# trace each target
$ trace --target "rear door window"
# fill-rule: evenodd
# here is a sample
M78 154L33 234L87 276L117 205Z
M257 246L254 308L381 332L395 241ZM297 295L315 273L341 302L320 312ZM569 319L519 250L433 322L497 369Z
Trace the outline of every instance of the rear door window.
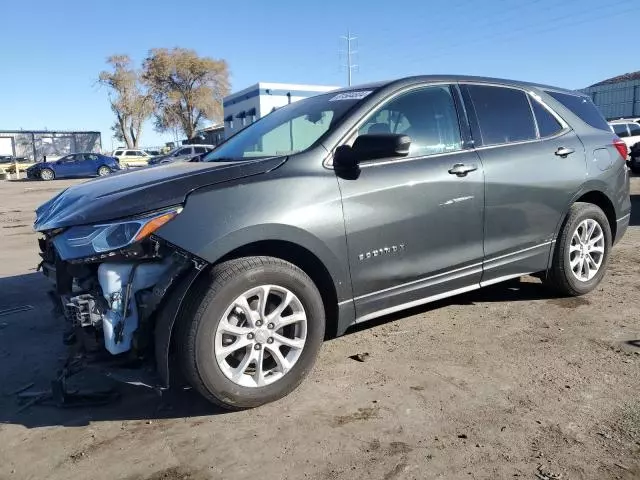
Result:
M483 85L468 85L467 90L471 98L478 122L480 131L475 134L479 135L483 145L496 145L537 139L536 128L532 111L527 95L523 91L511 88Z
M179 156L190 155L192 151L190 146L189 148L184 148L180 150L176 153L176 156Z
M125 157L126 156L137 156L137 152L133 151L126 151Z
M204 147L194 147L194 150L195 154L200 154L208 152L206 151L208 150Z
M627 126L629 126L630 136L634 137L639 136L640 136L640 125L635 123L631 123Z
M552 97L590 126L602 130L610 130L609 126L604 118L598 109L588 96L574 95L550 91L545 92Z
M530 100L534 114L538 127L539 134L541 138L552 136L561 131L563 127L553 114L547 110L544 106L534 99L530 98Z
M619 137L622 138L628 137L629 135L626 124L614 124L612 125L614 133Z

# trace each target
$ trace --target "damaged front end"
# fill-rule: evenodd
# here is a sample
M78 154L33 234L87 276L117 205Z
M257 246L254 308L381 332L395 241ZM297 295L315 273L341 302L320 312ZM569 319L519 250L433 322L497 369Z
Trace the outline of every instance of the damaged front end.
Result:
M154 232L181 212L182 207L174 207L114 222L41 231L44 237L39 240L42 272L56 285L52 296L56 309L66 320L65 343L72 345L90 362L109 366L108 375L128 382L162 388L168 386L168 359L171 331L183 297L198 273L206 266L206 262L157 237ZM154 371L159 374L150 381L148 371Z

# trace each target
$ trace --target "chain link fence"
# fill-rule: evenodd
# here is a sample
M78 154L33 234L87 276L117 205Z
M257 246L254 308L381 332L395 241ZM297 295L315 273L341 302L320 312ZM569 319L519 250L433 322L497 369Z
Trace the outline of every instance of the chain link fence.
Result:
M44 131L0 131L0 156L9 156L27 159L31 161L40 161L45 157L60 157L75 152L99 153L102 148L100 132L66 132Z

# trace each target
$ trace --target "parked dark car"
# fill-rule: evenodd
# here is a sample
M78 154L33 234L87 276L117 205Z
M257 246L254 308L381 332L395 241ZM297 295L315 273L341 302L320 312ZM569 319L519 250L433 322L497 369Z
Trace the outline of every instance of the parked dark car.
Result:
M423 76L338 90L286 105L245 128L198 162L183 162L124 174L71 187L38 208L35 229L41 233L42 270L53 279L70 328L80 343L83 337L97 338L124 365L155 364L162 388L169 384L169 366L177 361L190 384L212 402L232 409L252 407L278 399L293 390L311 370L323 339L344 333L350 326L405 309L532 273L563 296L578 296L594 290L605 274L612 246L625 234L630 218L629 177L626 145L613 133L589 98L579 93L530 83L473 77Z
M28 178L46 180L52 180L56 178L70 178L100 176L105 176L121 169L117 159L115 158L95 153L75 153L63 157L55 161L46 161L37 163L26 170Z

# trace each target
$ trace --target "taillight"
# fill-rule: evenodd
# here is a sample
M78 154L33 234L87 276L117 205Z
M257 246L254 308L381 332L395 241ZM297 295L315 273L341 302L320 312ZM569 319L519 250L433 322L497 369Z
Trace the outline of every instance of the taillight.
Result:
M615 137L613 141L613 144L624 160L628 159L628 148L624 141L623 141L619 138Z

